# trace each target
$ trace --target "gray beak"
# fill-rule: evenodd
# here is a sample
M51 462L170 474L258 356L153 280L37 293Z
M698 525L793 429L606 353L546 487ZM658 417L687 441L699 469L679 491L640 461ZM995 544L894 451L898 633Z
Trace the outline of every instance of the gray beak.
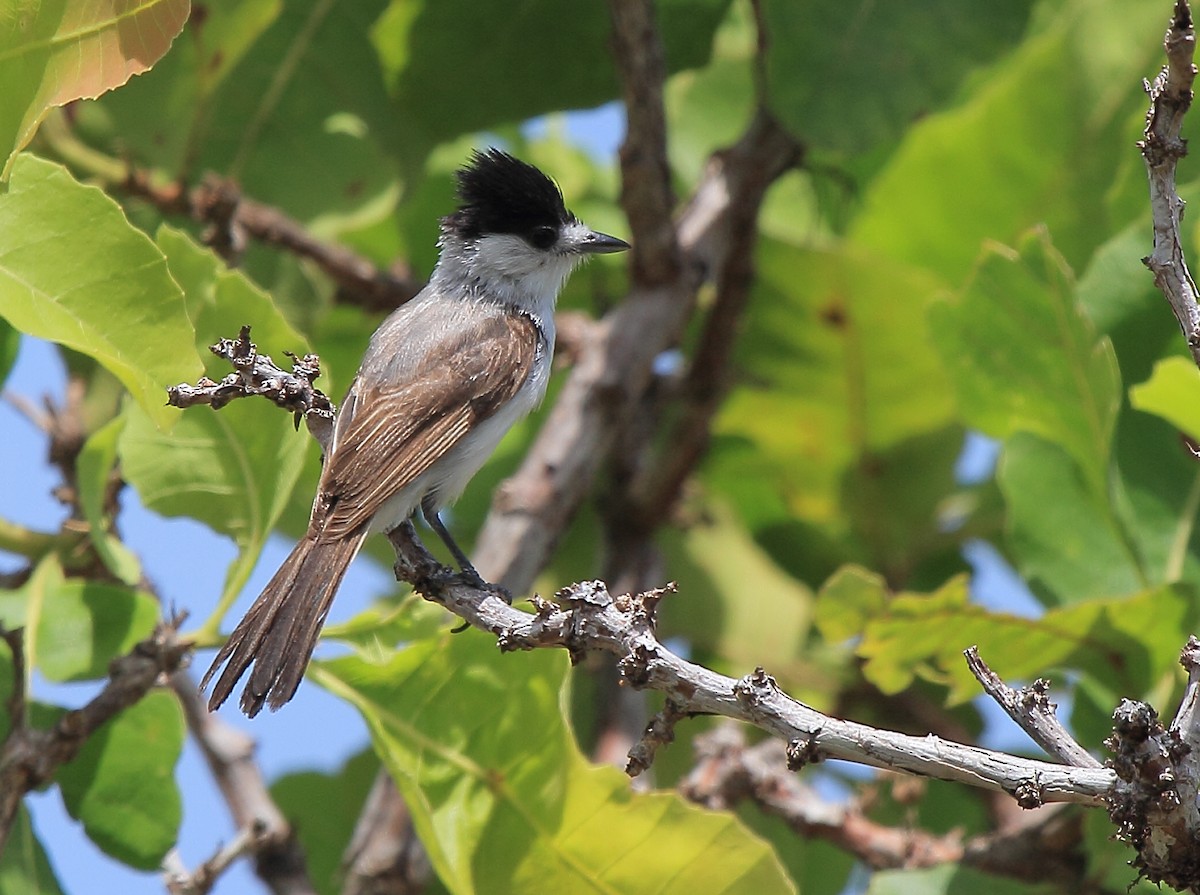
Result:
M576 251L585 254L606 254L624 251L632 247L623 240L615 237L594 231L590 231L575 245Z

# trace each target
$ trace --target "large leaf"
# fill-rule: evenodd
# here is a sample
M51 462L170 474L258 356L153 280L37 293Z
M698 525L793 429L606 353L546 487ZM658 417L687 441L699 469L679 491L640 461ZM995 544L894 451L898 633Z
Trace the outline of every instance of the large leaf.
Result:
M144 505L164 515L192 517L233 538L240 551L227 576L223 599L210 622L214 626L247 579L269 534L285 508L312 439L305 431L296 432L292 416L262 401L241 400L217 411L203 405L189 409L169 436L157 430L139 408L127 407L118 445L123 475L137 490ZM222 337L235 337L241 325L251 325L253 337L263 353L272 353L283 362L282 351L303 355L307 350L305 340L289 326L266 294L179 232L163 227L157 238L170 263L173 276L183 285L200 344L210 344ZM217 380L229 372L227 364L212 357L209 372Z
M174 845L182 813L182 802L174 774L186 731L181 709L171 693L152 692L108 722L89 738L74 760L61 768L56 778L68 813L82 822L89 837L106 853L135 868L157 870L166 852Z
M17 590L0 592L0 622L9 628L25 626L28 670L37 670L51 681L87 680L104 677L113 658L125 653L151 633L159 617L159 604L148 595L132 589L83 579L65 579L56 557L49 556L41 562L25 584Z
M633 794L626 778L613 768L590 767L578 752L559 709L566 657L547 652L502 656L490 637L474 634L454 636L445 631L376 663L357 656L317 664L313 678L360 709L368 725L377 751L407 800L418 832L442 881L454 893L595 891L665 893L760 893L793 891L770 848L750 835L732 815L702 811L674 796Z
M5 848L0 855L0 892L24 895L62 895L62 889L51 868L45 852L34 831L26 808L21 805L13 822Z
M1099 495L1106 489L1112 435L1121 401L1121 381L1111 343L1097 335L1077 304L1071 271L1050 244L1046 234L1039 230L1027 235L1016 252L998 246L987 252L970 284L958 299L932 308L930 318L937 345L957 389L964 416L969 423L992 437L1005 438L1018 431L1034 433L1064 448L1083 472L1088 486Z
M5 85L0 95L0 150L5 158L0 180L8 177L15 154L27 144L48 109L82 98L93 98L125 83L132 76L145 71L164 55L187 21L190 0L104 0L82 3L65 0L42 2L18 2L16 8L8 7L0 18L0 82Z
M1054 444L1022 432L1008 441L998 471L998 480L1008 508L1008 543L1014 553L1017 567L1044 602L1073 603L1092 598L1132 593L1147 587L1154 579L1146 565L1127 509L1113 501L1111 490L1097 493L1070 457Z
M707 506L704 519L677 536L668 536L664 546L672 576L679 583L679 594L666 600L661 608L661 627L672 635L686 637L693 648L710 654L740 671L760 663L785 680L801 686L812 683L812 675L804 674L803 647L809 631L813 595L802 583L784 573L748 535L726 506ZM746 595L753 593L757 611L745 612Z
M898 137L906 126L951 98L965 75L1007 49L1022 33L1032 2L1028 0L1003 0L978 8L966 8L955 0L915 3L847 3L842 0L800 3L789 0L772 0L762 5L769 38L766 71L770 108L806 144L844 151L861 151Z
M926 487L931 494L945 487L961 435L947 425L954 419L950 387L930 341L922 316L941 286L935 278L845 246L827 250L804 250L765 240L760 249L756 293L739 348L740 379L715 424L719 440L707 468L707 479L729 498L778 562L799 578L818 581L850 553L868 562L885 559L847 541L858 523L871 520L872 512L848 514L842 500L846 490L860 496L882 489L898 500L907 499L880 476L906 452L905 444L934 432L954 446L944 451L927 441L920 466L907 466L909 494ZM900 539L883 536L876 523L866 543L895 559ZM819 555L823 539L841 539L831 568ZM897 515L912 520L922 512L912 506Z
M986 239L1012 244L1017 235L1038 223L1045 223L1070 265L1080 269L1099 241L1145 208L1144 175L1139 158L1128 148L1141 128L1146 108L1141 79L1161 65L1161 42L1166 13L1152 4L1103 3L1069 0L1040 18L1036 29L1010 57L997 64L957 108L927 117L910 129L889 164L872 183L850 234L866 247L881 254L926 267L957 284L969 271ZM1117 192L1113 184L1130 184Z
M558 110L596 106L619 96L612 60L609 13L603 4L552 0L534 0L519 4L481 4L463 0L428 0L420 3L393 0L371 33L399 108L404 109L408 143L433 145L456 136ZM664 0L655 6L670 71L702 65L707 61L712 35L729 4L727 0Z
M186 313L179 288L169 275L163 255L144 234L130 226L119 206L97 189L77 183L62 167L24 154L15 164L9 192L0 203L0 315L24 333L58 342L95 359L123 382L156 426L177 418L178 411L164 406L164 387L195 378L201 370L194 346L194 331Z
M250 196L281 208L326 238L348 227L378 222L391 212L399 193L396 167L389 146L397 142L406 122L389 101L367 31L383 5L381 1L288 3L219 1L211 21L193 22L184 36L185 52L170 55L160 67L80 114L89 132L105 139L111 127L131 156L175 176L193 177L209 169L235 179Z
M1134 407L1161 417L1171 423L1200 444L1200 373L1194 363L1182 357L1177 356L1164 359L1155 365L1152 378L1148 381L1130 389L1130 400Z

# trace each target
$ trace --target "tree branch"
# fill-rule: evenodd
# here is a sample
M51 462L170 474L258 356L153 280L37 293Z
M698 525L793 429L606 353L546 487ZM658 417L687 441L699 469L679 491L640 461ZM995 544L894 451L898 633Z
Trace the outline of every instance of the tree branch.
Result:
M211 175L190 190L179 184L156 186L148 172L130 167L119 187L128 193L148 201L164 213L185 215L209 224L204 240L228 260L236 262L244 250L248 239L253 238L267 245L275 246L315 263L337 286L342 300L373 312L392 310L416 295L422 285L405 269L389 272L380 271L369 261L346 247L317 240L297 221L279 209L245 197L238 186L231 181Z
M1040 678L1031 686L1016 690L1006 684L980 657L976 645L964 650L968 666L983 688L1030 737L1049 754L1070 765L1081 767L1101 767L1101 763L1083 748L1062 725L1055 712L1056 706L1048 699L1049 681Z
M14 691L9 704L11 727L0 751L0 849L2 853L22 798L27 792L50 781L59 766L73 759L91 734L110 719L139 700L177 670L190 650L190 644L178 641L176 634L183 619L178 616L158 625L153 635L135 646L131 652L114 660L110 666L108 682L97 696L80 709L66 712L50 729L29 728L24 709L26 672L20 631L3 632L4 640L9 644L13 659Z
M675 204L667 155L664 91L666 72L663 48L656 24L654 5L650 0L610 0L609 6L612 23L612 46L626 114L627 132L620 150L622 181L621 202L629 221L632 238L630 265L634 285L646 289L668 285L679 278L680 254L676 231L671 222Z
M241 853L254 855L256 873L275 895L315 895L316 890L308 876L305 857L286 818L274 802L254 758L255 740L222 720L218 714L209 712L201 700L195 681L187 673L179 672L172 676L171 684L181 704L189 730L202 752L238 830L234 841L194 872L174 879L182 893L205 892L229 863Z
M206 404L217 410L236 399L253 396L262 396L295 415L297 428L302 417L324 451L331 436L335 407L328 397L312 384L320 375L319 357L311 353L300 359L287 352L294 364L291 374L278 367L269 355L259 354L256 346L250 339L250 326L242 326L238 339L223 339L209 347L212 353L230 363L235 369L218 383L204 377L195 385L181 384L168 388L168 404L181 408Z
M838 758L870 766L963 783L1012 795L1026 808L1052 801L1102 805L1115 787L1117 775L1110 769L1066 767L951 742L934 736L916 737L833 718L790 698L762 668L736 680L683 660L659 642L654 631L655 612L666 589L613 598L601 581L582 582L559 591L555 599L567 609L534 597L535 615L519 612L491 591L471 587L458 575L448 573L418 543L392 538L397 550L396 575L473 626L496 635L501 651L565 647L576 663L591 650L619 656L618 667L626 685L664 692L679 713L720 715L749 723L787 742L793 771L813 760Z
M1179 159L1186 155L1187 146L1181 135L1182 121L1193 99L1195 34L1190 9L1186 0L1177 0L1171 23L1164 42L1168 62L1152 83L1143 82L1151 101L1143 140L1138 143L1148 171L1154 234L1154 252L1142 260L1154 275L1155 284L1167 299L1186 340L1194 362L1200 367L1200 311L1197 288L1184 257L1180 226L1185 204L1176 191L1176 169Z
M752 801L765 813L781 818L792 830L806 837L826 840L875 870L925 867L957 861L1000 875L1030 881L1053 881L1077 891L1087 867L1064 844L1078 843L1083 835L1078 813L1065 814L1063 805L1045 807L1029 815L1033 822L995 833L966 837L959 830L940 836L909 827L891 827L868 819L857 802L830 803L788 770L785 749L779 740L766 740L748 748L740 728L726 723L696 739L697 764L679 786L682 795L709 808L730 810L743 801Z

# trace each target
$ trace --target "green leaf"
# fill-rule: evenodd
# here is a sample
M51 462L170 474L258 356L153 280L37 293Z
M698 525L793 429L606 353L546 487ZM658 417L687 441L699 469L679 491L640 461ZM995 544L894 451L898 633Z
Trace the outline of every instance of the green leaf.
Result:
M345 849L350 840L379 767L379 759L368 749L351 758L335 773L302 772L285 775L271 785L271 795L295 831L306 860L309 877L322 895L333 895L340 890L339 882L344 870L343 862Z
M882 576L860 567L851 565L840 569L823 584L817 596L815 620L824 638L829 642L838 643L860 636L869 620L884 610L888 600L886 584Z
M104 506L109 487L109 478L117 460L117 441L124 425L124 417L118 416L92 434L82 448L76 462L76 482L81 506L88 524L88 533L93 545L109 571L126 584L137 584L141 577L141 567L137 556L111 533Z
M190 0L105 0L83 4L62 0L35 2L19 0L16 7L8 7L0 21L0 80L5 86L0 104L0 150L5 158L0 180L8 178L15 154L27 144L49 108L83 98L92 98L126 83L131 76L145 71L164 55L188 18Z
M442 630L438 637L418 642L376 664L353 656L315 665L313 679L359 708L370 729L375 747L413 812L415 827L441 880L453 893L590 890L659 893L761 893L793 891L770 847L750 835L732 815L702 811L672 794L633 794L625 777L613 768L589 766L579 753L559 710L567 661L560 655L546 652L501 656L490 637L472 634L453 636Z
M33 829L27 809L21 805L13 822L4 851L0 855L0 892L24 895L62 895L62 889L50 865L45 852Z
M863 253L848 244L827 250L802 249L765 239L759 249L756 288L738 350L739 384L726 401L714 427L719 440L706 467L706 480L732 502L776 561L798 578L821 580L850 557L873 563L864 542L892 553L900 540L886 536L855 541L855 522L841 501L848 486L860 495L889 483L861 478L850 486L847 481L887 466L880 458L905 456L905 443L933 432L955 445L952 449L937 448L918 467L908 467L909 489L936 492L950 482L946 459L956 453L962 437L953 427L953 394L925 327L924 312L941 288L939 281L920 271ZM855 508L858 525L867 519Z
M20 346L20 332L0 316L0 388L2 388L15 362Z
M1106 597L1137 592L1155 580L1145 563L1130 519L1107 490L1099 495L1062 448L1031 435L1019 434L1008 440L998 470L998 481L1009 512L1007 540L1015 556L1017 567L1041 597L1053 603L1071 603L1096 597Z
M219 1L214 10L214 34L207 21L188 30L198 47L171 56L144 77L81 112L83 125L101 141L118 134L121 146L135 159L182 179L210 169L236 181L248 196L284 210L321 239L381 221L392 213L400 193L394 146L406 131L408 111L398 111L387 98L378 61L368 40L368 29L384 5L380 1L292 3ZM235 65L225 68L226 53Z
M1028 234L1017 251L995 246L986 254L970 284L957 299L931 308L930 321L936 344L956 386L963 415L971 425L996 438L1007 438L1020 431L1037 435L1060 446L1075 460L1096 495L1106 491L1112 435L1121 401L1121 380L1111 343L1097 335L1076 302L1071 272L1041 229Z
M1145 177L1139 157L1127 148L1142 128L1146 103L1141 80L1162 65L1163 12L1148 4L1066 1L1037 19L1017 50L972 84L960 106L928 116L910 129L885 168L871 183L850 233L865 249L937 272L952 284L967 276L987 239L1009 244L1031 227L1043 223L1070 264L1080 270L1098 244L1145 206L1143 185L1138 209L1109 204L1115 182Z
M166 852L175 844L183 807L173 771L182 750L185 728L182 712L172 693L159 691L150 693L105 724L88 739L75 759L61 768L56 778L69 815L81 821L88 836L107 854L137 869L157 870Z
M284 510L312 439L306 432L296 431L292 416L260 401L240 400L216 412L205 406L190 408L170 435L158 431L138 408L127 405L118 444L124 478L136 488L145 506L166 516L189 516L234 539L240 553L228 572L223 598L210 623L215 625L254 567L263 544ZM237 334L241 325L251 325L252 336L264 354L288 350L303 356L307 342L287 324L268 296L237 272L229 271L210 251L201 248L180 232L165 227L159 230L158 242L168 258L173 275L183 287L199 341L205 345ZM209 374L218 381L230 370L225 362L212 357Z
M1176 356L1160 360L1154 367L1151 379L1130 389L1130 401L1135 408L1154 414L1169 422L1195 440L1200 441L1200 372L1192 362L1185 358Z
M1142 696L1173 670L1179 648L1198 618L1191 589L1164 587L1143 592L1134 597L1089 601L1050 611L1038 620L993 612L970 602L965 577L958 577L931 594L902 593L889 600L885 608L866 623L857 654L865 660L864 675L886 693L900 692L920 677L949 687L948 702L958 705L980 694L979 685L965 664L961 651L976 644L984 660L1006 680L1032 679L1058 667L1083 670L1112 691L1135 697Z
M78 184L62 167L24 154L15 164L9 191L0 204L0 314L20 331L61 344L94 358L122 382L156 426L164 425L178 417L178 411L164 406L163 388L181 381L194 380L201 370L194 347L194 331L186 313L179 287L171 278L163 255L142 233L131 226L118 205L96 188Z
M1004 52L1022 34L1032 3L1028 0L1003 0L979 9L966 9L954 0L917 3L846 3L841 0L803 3L773 0L762 5L769 42L765 68L771 109L789 129L809 145L848 152L864 151L882 142L895 140L911 122L942 105L955 94L964 76Z
M127 652L138 642L150 635L159 617L159 604L150 596L130 588L98 583L84 579L65 579L56 557L47 557L38 566L27 582L16 591L0 591L0 621L8 628L26 627L26 657L29 670L36 669L52 681L86 680L105 677L112 659Z
M709 651L736 669L764 665L780 677L803 680L799 672L811 619L813 595L804 584L783 572L749 536L726 505L712 504L705 507L704 519L673 538L668 533L664 547L672 575L679 585L679 594L667 598L660 607L662 629L687 638L694 648ZM747 593L754 593L758 612L744 612Z
M520 4L480 4L464 0L440 0L417 3L406 0L393 0L370 32L398 108L405 109L406 141L431 146L462 134L520 121L548 112L596 106L619 97L612 59L610 15L604 5L563 0L534 0ZM672 72L703 65L708 59L713 33L728 7L728 0L666 0L655 5L668 68ZM496 80L498 71L503 73L503 89L480 89Z

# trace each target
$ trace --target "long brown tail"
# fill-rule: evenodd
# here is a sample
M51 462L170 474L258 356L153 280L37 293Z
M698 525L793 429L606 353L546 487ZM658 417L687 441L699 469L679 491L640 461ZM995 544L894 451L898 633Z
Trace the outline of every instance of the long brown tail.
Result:
M274 711L292 698L301 681L333 599L350 563L358 552L367 533L365 527L344 538L324 541L306 537L301 539L234 630L205 675L200 686L202 691L221 665L226 665L216 682L208 706L214 711L228 698L236 684L250 666L255 665L240 700L240 708L252 718L267 704Z

